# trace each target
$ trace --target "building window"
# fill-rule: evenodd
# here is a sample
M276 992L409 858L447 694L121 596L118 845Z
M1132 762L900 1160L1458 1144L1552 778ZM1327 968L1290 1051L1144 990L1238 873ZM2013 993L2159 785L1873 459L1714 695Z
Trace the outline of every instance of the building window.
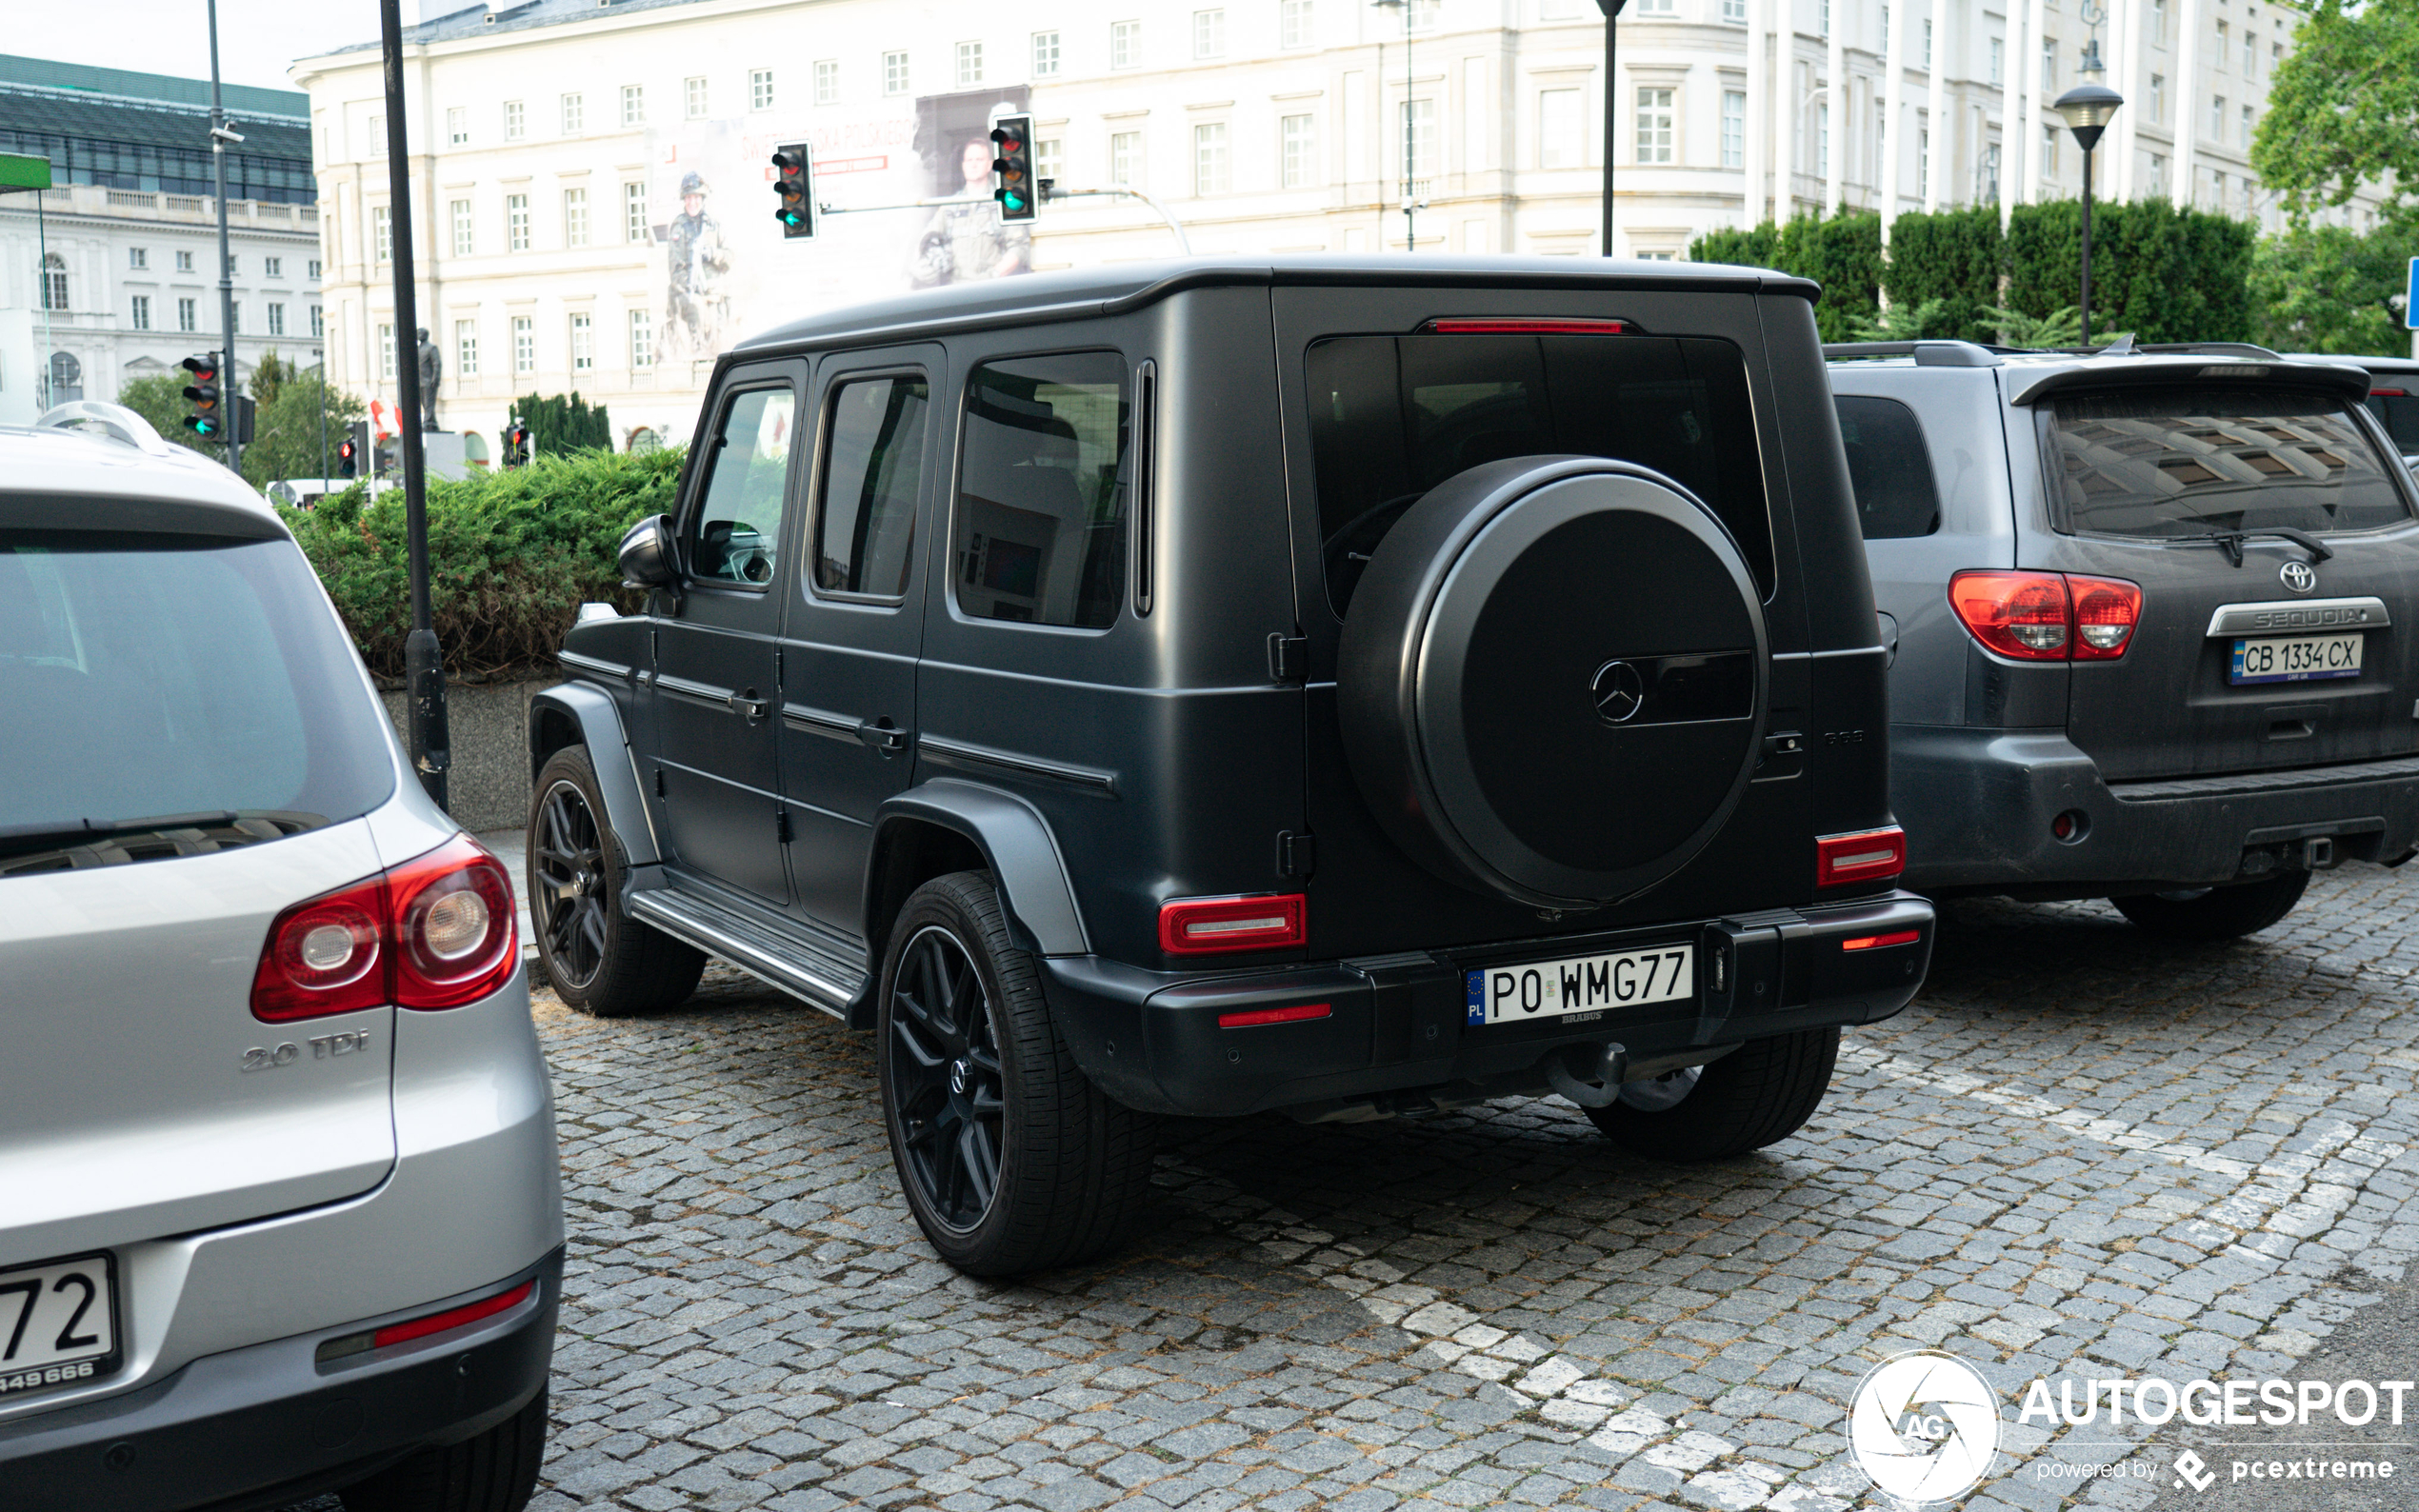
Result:
M1831 9L1830 0L1819 0L1817 21L1817 34L1828 39L1831 29Z
M2153 123L2163 123L2166 119L2166 81L2164 75L2152 74L2149 85L2149 114Z
M1668 164L1673 161L1674 112L1673 108L1674 90L1668 88L1641 88L1637 91L1636 138L1636 161L1642 164Z
M1638 0L1639 14L1649 14L1669 15L1674 13L1674 0ZM1828 0L1825 10L1828 11Z
M884 93L890 96L905 95L910 90L909 54L904 50L884 52L883 60Z
M319 259L314 258L308 261L307 266L307 278L312 282L316 282L320 279L322 265Z
M1747 96L1743 90L1724 90L1722 98L1721 132L1720 140L1721 168L1744 168L1744 121Z
M2045 176L2054 179L2061 172L2060 158L2060 143L2064 132L2062 128L2054 126L2045 126L2042 164Z
M274 336L282 336L286 334L285 324L285 304L272 302L267 305L268 334Z
M1138 66L1141 23L1138 19L1111 22L1110 65L1112 69L1130 69Z
M1984 151L1982 164L1984 183L1981 197L1986 200L1996 201L2000 196L2001 150L1999 144L1993 143L1987 146Z
M1223 9L1213 9L1193 12L1192 42L1193 55L1197 60L1221 57L1225 50L1225 12Z
M1122 187L1140 187L1142 169L1142 134L1138 131L1113 133L1110 138L1110 176L1112 184Z
M2041 88L2045 90L2053 90L2057 88L2056 77L2056 39L2044 39L2041 44L2040 67L2041 74Z
M1229 187L1228 139L1228 128L1223 122L1196 125L1193 129L1194 150L1194 194L1209 195L1226 193Z
M225 261L226 274L231 279L239 275L239 254L229 253Z
M2248 80L2257 75L2258 52L2257 37L2248 25L2243 35L2243 73Z
M2239 145L2247 149L2251 145L2253 134L2253 107L2245 104L2240 110L2240 130Z
M386 138L386 117L381 114L370 114L367 120L366 139L369 150L364 155L375 157L384 151Z
M702 76L694 76L684 79L684 112L687 119L694 120L707 118L708 110L708 80Z
M1312 41L1312 0L1281 0L1280 28L1280 41L1283 48L1297 49L1310 46Z
M2149 159L2149 187L2152 194L2162 196L2168 192L2168 159L2165 154L2151 153Z
M466 107L449 107L446 111L446 122L449 145L455 146L467 145L469 134Z
M984 81L984 44L981 40L959 41L955 46L955 82L958 89L980 87Z
M835 105L839 99L839 63L835 60L819 60L814 65L813 78L814 103L819 106Z
M374 260L381 264L390 262L391 257L391 222L390 207L379 206L372 209Z
M584 95L574 92L561 95L561 129L564 136L576 136L584 131Z
M2216 41L2214 66L2217 70L2224 70L2228 65L2228 52L2231 39L2229 24L2221 20L2215 23Z
M177 249L174 254L174 263L175 270L181 272L191 272L195 270L194 255L190 249Z
M2152 0L2151 9L2153 23L2153 39L2159 46L2165 46L2169 40L2169 10L2168 0Z
M589 246L588 194L584 187L564 190L564 219L565 244L568 249Z
M650 240L648 213L648 195L645 181L630 181L623 185L625 218L625 242L631 244L643 244Z
M324 325L323 307L316 305L310 307L310 335L313 340L324 340Z
M510 143L524 140L526 132L526 114L524 101L507 101L504 106L504 138Z
M1413 198L1426 197L1434 169L1437 140L1434 101L1430 99L1414 99L1404 102L1401 113L1402 138L1405 159L1403 169L1409 192Z
M1441 0L1409 0L1408 10L1408 23L1412 30L1431 30L1437 25Z
M270 278L282 278L282 257L269 256L263 260L264 276Z
M455 325L456 357L456 371L459 376L467 378L478 376L478 348L475 320L456 320Z
M1920 68L1929 73L1933 68L1933 40L1934 23L1929 16L1924 23Z
M1558 169L1583 166L1581 91L1574 89L1542 90L1538 98L1538 168Z
M1817 176L1828 176L1829 170L1829 155L1830 119L1829 104L1828 98L1816 106L1815 156L1813 170Z
M508 250L516 252L529 250L530 247L530 225L528 195L524 194L512 194L506 197L508 224Z
M1989 40L1988 53L1988 82L1993 87L2002 87L2004 83L2004 39L1992 36Z
M129 260L128 265L130 269L140 270L148 269L148 256L147 248L129 248L128 256Z
M383 380L391 381L397 377L396 359L395 328L390 324L380 324L376 328L380 358L380 373Z
M653 364L651 317L649 310L632 308L628 315L629 342L629 365L633 371L651 370Z
M1316 182L1312 118L1309 114L1287 115L1281 119L1281 183L1283 188L1291 189L1309 187Z
M1057 138L1039 139L1035 145L1035 172L1037 179L1048 180L1054 184L1063 176L1063 141Z
M533 320L528 316L514 316L510 323L513 350L513 369L516 374L527 374L535 372Z
M177 300L178 331L183 332L194 332L197 328L197 301L191 297L182 297Z
M761 111L772 109L774 102L774 87L773 70L767 69L750 70L750 110Z
M2223 141L2227 102L2224 96L2213 95L2211 99L2208 129L2209 136L2213 140Z
M1929 134L1928 129L1920 129L1917 136L1916 192L1918 197L1928 199L1929 194Z
M1747 19L1747 0L1722 0L1720 17L1723 23L1744 25Z
M576 312L570 316L570 346L571 369L576 373L590 371L593 368L592 330L591 315L585 312Z
M1034 32L1031 36L1031 75L1035 78L1056 77L1060 74L1061 55L1060 32L1054 30Z
M133 329L140 330L151 329L150 307L150 297L144 295L131 296L130 308L130 323Z
M456 199L450 204L453 256L464 257L473 255L474 248L471 200Z
M639 85L624 85L620 90L620 123L625 128L640 127L645 123L644 88Z

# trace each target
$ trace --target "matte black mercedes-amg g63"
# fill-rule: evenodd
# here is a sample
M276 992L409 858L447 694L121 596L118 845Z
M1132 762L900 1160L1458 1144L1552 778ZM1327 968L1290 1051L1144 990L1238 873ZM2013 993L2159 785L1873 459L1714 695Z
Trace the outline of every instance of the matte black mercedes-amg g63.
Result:
M967 1271L1003 1274L1072 1262L1110 1245L1147 1190L1151 1114L1372 1118L1557 1090L1643 1157L1708 1160L1772 1144L1803 1124L1828 1085L1841 1026L1898 1012L1924 978L1933 913L1892 886L1905 852L1888 806L1884 652L1806 282L1747 269L1552 259L1294 258L1035 275L837 311L750 339L720 361L673 512L634 527L621 558L646 612L586 611L561 654L570 679L533 705L530 888L547 968L567 1003L604 1015L678 1004L712 953L878 1036L881 1093L904 1193L940 1254Z

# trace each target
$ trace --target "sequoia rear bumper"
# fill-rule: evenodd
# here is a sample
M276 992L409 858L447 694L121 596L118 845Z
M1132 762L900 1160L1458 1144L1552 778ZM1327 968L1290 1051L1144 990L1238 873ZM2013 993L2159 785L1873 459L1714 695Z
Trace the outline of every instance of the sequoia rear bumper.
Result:
M1273 1109L1319 1110L1359 1104L1412 1106L1544 1090L1547 1061L1567 1046L1618 1042L1627 1049L1632 1078L1706 1061L1744 1042L1810 1027L1875 1022L1902 1010L1922 984L1932 947L1933 911L1929 902L1903 892L1850 903L1620 931L1227 974L1150 972L1092 955L1045 958L1044 988L1055 1021L1083 1069L1114 1099L1144 1111L1212 1118ZM1468 974L1485 967L1684 942L1698 946L1698 992L1692 999L1609 1011L1599 1019L1471 1026ZM1322 1005L1318 1017L1236 1025L1234 1015ZM1906 943L1842 946L1912 933Z

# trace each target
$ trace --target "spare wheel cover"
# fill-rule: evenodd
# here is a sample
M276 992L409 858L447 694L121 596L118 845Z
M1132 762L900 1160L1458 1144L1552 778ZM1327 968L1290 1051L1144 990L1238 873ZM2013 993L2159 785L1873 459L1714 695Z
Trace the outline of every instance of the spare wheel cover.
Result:
M1742 555L1723 526L1678 483L1642 467L1600 458L1529 457L1484 465L1449 479L1412 507L1380 544L1354 593L1339 649L1338 704L1343 738L1357 779L1383 826L1423 865L1461 885L1544 908L1592 908L1631 897L1669 877L1708 845L1740 803L1757 758L1768 700L1769 649L1759 596Z

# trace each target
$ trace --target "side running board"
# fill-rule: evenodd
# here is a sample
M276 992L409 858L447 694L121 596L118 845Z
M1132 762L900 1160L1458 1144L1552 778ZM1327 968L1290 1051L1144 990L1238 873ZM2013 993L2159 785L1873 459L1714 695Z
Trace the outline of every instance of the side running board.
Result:
M628 905L632 915L845 1022L848 1005L864 985L866 967L796 936L773 930L667 886L631 894Z

